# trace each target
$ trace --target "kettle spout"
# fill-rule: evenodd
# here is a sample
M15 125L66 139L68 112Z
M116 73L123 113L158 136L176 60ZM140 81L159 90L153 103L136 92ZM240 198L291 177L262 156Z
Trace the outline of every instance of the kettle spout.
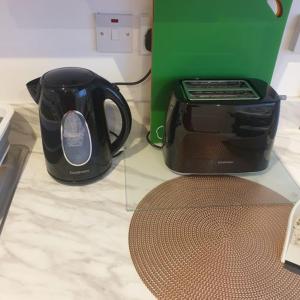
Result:
M34 101L38 104L39 102L40 95L41 91L40 78L37 78L31 81L26 84L28 90Z

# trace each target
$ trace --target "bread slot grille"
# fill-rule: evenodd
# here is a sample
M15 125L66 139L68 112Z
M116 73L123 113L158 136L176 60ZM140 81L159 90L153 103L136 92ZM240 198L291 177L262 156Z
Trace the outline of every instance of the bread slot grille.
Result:
M248 82L244 80L227 80L229 81L221 80L215 80L211 81L205 80L186 80L182 82L184 90L188 98L188 100L193 101L218 100L259 100L260 98L258 95Z

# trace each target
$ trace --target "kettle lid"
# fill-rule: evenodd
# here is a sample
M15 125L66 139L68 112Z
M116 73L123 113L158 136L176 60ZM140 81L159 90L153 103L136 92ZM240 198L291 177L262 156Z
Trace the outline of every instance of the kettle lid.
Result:
M72 87L83 86L88 84L95 78L96 74L91 71L87 69L76 67L66 67L52 70L46 73L42 76L41 81L42 86L51 87Z

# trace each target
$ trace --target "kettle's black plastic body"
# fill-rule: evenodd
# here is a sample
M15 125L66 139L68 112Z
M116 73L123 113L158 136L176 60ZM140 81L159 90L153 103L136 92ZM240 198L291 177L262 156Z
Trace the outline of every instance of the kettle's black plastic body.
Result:
M73 183L90 181L102 175L110 168L113 156L124 144L130 132L132 120L130 110L126 101L116 86L89 70L80 68L60 68L48 72L41 77L27 83L27 87L32 97L39 105L40 124L44 153L49 174L61 181ZM120 111L122 119L122 128L120 134L115 141L111 144L104 108L104 103L108 98L116 104Z

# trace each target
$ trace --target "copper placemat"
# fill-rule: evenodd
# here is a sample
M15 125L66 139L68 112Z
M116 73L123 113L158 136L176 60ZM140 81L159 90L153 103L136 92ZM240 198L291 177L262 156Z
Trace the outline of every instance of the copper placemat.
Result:
M280 258L288 217L292 207L289 201L278 194L256 183L235 177L225 176L216 177L185 177L169 181L161 185L148 194L141 202L134 214L130 225L129 236L129 244L131 256L137 271L145 284L158 299L300 299L300 276L287 270L280 262ZM151 202L151 207L161 207L173 200L175 209L146 209ZM196 203L196 199L202 204L193 208L189 206L178 208L183 202Z

